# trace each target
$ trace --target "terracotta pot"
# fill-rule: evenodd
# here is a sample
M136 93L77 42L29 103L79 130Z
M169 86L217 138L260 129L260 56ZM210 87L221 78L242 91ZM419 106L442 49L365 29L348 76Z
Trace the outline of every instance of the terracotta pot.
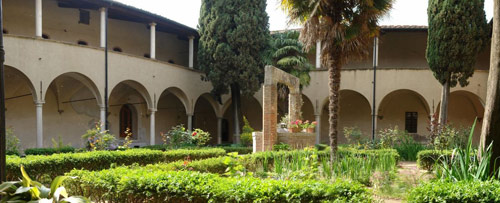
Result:
M314 133L315 132L315 128L307 128L306 131L308 133Z
M295 133L301 132L301 128L297 127L293 127L295 128L290 128L290 132Z

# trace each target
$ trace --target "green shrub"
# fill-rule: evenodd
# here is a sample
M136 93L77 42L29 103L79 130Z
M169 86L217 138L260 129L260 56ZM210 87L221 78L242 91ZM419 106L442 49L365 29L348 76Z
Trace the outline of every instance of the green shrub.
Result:
M283 143L279 143L281 144L277 144L273 145L272 150L275 151L289 151L291 149L290 145Z
M253 148L249 147L234 147L228 146L226 147L217 147L215 148L220 148L225 150L227 152L225 153L238 152L238 154L249 154L253 153Z
M19 150L19 146L20 142L16 135L15 136L14 131L12 127L7 127L6 130L6 154L9 155L20 155Z
M23 165L28 173L40 180L42 176L47 176L51 178L61 175L73 169L99 170L106 169L113 165L130 165L136 163L140 165L162 162L172 162L185 159L187 157L193 160L203 159L222 156L226 154L224 150L220 149L211 149L189 150L186 149L174 150L164 152L156 150L142 149L131 149L123 151L99 151L79 153L55 154L48 156L27 156L24 158L9 156L7 160L7 180L13 180L20 176L19 171L19 167Z
M29 148L24 151L25 154L28 155L50 155L60 153L71 153L75 152L75 148L70 146L64 146L66 147L56 148Z
M372 202L371 193L360 184L351 181L337 180L333 182L313 181L281 181L269 179L264 180L251 177L220 177L220 175L187 171L155 171L140 169L131 169L121 168L117 170L106 170L95 172L80 170L74 170L67 174L78 178L65 180L73 194L88 196L92 201L101 202L314 202L329 201L352 202Z
M416 142L410 135L406 134L404 134L404 135L400 137L398 143L393 146L393 148L397 150L402 160L409 161L416 161L418 152L427 149L427 147L423 144Z
M243 120L244 124L242 128L242 132L240 138L241 144L245 146L252 146L253 142L252 132L256 131L251 127L249 122L245 116L244 115Z
M448 150L423 150L417 153L417 164L419 168L424 169L429 171L433 170L434 166L436 163L440 164L442 160L448 159L451 157L452 151Z
M419 203L446 202L478 202L476 203L485 202L500 202L500 181L472 181L468 182L464 181L455 182L437 181L431 181L423 184L413 189L408 196L408 202Z
M240 146L222 145L217 145L219 146L211 147L207 147L201 148L199 149L204 149L217 148L222 149L226 151L226 153L237 152L239 153L237 154L250 154L253 152L253 148L244 146ZM155 150L160 150L164 151L169 150L175 149L174 148L168 145L151 145L142 147L143 148ZM191 146L187 147L188 146L180 148L181 149L196 149L196 147Z
M90 151L95 150L101 150L112 149L114 144L116 148L116 137L113 135L108 133L108 131L103 131L102 132L100 124L96 124L95 128L87 130L87 131L82 137L85 143L85 147Z

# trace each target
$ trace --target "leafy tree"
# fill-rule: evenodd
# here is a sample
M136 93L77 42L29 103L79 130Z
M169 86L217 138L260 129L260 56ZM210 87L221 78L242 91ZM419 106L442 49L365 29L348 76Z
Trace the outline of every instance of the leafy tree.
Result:
M485 17L484 6L484 0L429 0L428 13L428 25L429 23L426 56L430 68L433 72L436 79L443 85L439 118L439 123L442 125L446 124L447 119L448 103L450 91L450 87L455 87L459 82L460 86L468 86L468 78L472 76L474 72L474 65L476 61L477 54L487 42L488 28Z
M317 41L321 41L322 46L321 63L328 68L329 82L329 132L332 163L337 149L337 131L339 107L339 93L341 68L348 60L362 57L367 55L373 38L379 34L379 28L377 25L378 19L384 15L392 6L392 0L353 0L349 1L341 0L311 0L307 1L301 0L281 0L282 7L288 14L292 21L301 23L304 25L299 38L307 50L315 46Z
M200 37L198 54L199 68L207 74L201 79L211 81L213 87L212 94L216 96L220 102L220 95L227 94L231 89L231 93L234 115L235 142L239 143L241 112L240 108L241 104L240 94L247 95L252 95L262 87L260 85L263 81L263 75L266 56L269 45L270 35L268 25L268 17L266 11L266 0L203 0L200 13L199 24L199 31Z

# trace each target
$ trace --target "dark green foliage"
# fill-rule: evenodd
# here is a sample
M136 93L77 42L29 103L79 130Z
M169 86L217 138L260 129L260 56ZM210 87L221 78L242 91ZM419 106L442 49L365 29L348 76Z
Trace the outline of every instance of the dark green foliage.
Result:
M241 144L245 146L252 146L253 142L253 140L252 133L255 131L251 126L247 118L244 115L243 120L243 122L244 124L242 128L241 140Z
M227 94L231 85L238 84L241 91L244 95L251 95L262 87L260 85L263 80L263 73L265 62L266 50L268 50L270 37L268 26L268 17L266 11L266 0L203 0L200 13L199 24L199 32L200 36L198 54L198 61L199 69L206 73L205 79L211 82L214 88L212 92L216 95Z
M23 164L27 172L37 179L47 176L51 178L61 175L74 169L99 170L106 169L113 165L130 165L135 163L142 165L161 162L171 162L185 159L188 157L193 160L222 156L226 154L224 150L220 149L211 149L189 150L184 149L168 151L164 152L156 150L140 149L131 149L123 151L99 151L79 153L54 154L49 156L41 155L36 156L32 155L22 158L13 156L9 156L7 160L7 180L14 180L19 176L20 166Z
M238 152L239 155L243 154L251 154L253 152L253 148L249 147L235 147L227 146L225 147L217 147L215 148L220 148L225 150L227 152L225 153Z
M371 193L360 184L351 181L337 180L333 182L313 181L281 181L269 179L263 180L251 177L228 178L213 174L185 171L155 171L147 170L122 168L118 170L105 170L97 172L93 172L82 170L74 170L67 175L79 177L67 180L66 183L74 194L89 196L92 201L101 202L225 202L331 202L372 202Z
M451 157L452 151L448 150L423 150L417 153L417 164L419 168L431 171L432 170L433 170L435 164L440 164L442 160L448 159Z
M66 147L56 148L29 148L25 150L24 151L25 155L50 155L58 153L71 153L75 152L75 148L70 146L64 146Z
M309 71L313 69L307 57L308 52L304 50L302 43L298 40L300 33L297 31L289 31L285 32L281 32L272 34L271 55L272 65L286 72L299 78L301 86L308 86L310 82L310 78Z
M290 145L283 143L279 143L281 144L277 144L273 145L272 150L275 151L289 151L291 149Z
M416 141L410 135L406 134L404 136L400 137L398 143L393 146L393 148L397 150L402 160L407 161L416 161L418 152L429 148L427 146Z
M429 23L426 56L429 66L437 80L443 85L448 79L452 88L458 83L462 86L468 85L467 79L473 75L477 54L488 42L489 29L486 22L484 7L484 0L429 0L428 13L428 21Z
M242 146L234 145L236 146L228 145L218 145L212 148L216 148L225 150L226 153L237 152L239 153L237 154L249 154L253 152L253 149L250 147ZM143 148L155 150L160 150L165 151L174 149L170 146L166 145L150 145L143 147ZM185 147L181 147L181 149L198 149L195 147L191 146L187 146ZM209 149L213 147L206 147L204 148L200 148L203 149Z
M425 183L417 187L410 192L408 198L408 202L419 203L449 202L472 203L500 202L500 181L464 181L456 182L436 181Z

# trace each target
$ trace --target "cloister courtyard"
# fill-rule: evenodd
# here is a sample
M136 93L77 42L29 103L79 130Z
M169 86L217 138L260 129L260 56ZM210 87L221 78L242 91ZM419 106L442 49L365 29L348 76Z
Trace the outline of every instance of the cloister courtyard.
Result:
M280 1L204 0L193 2L143 2L154 6L190 4L199 16L196 26L186 25L148 10L112 0L0 0L1 24L5 59L2 76L4 80L6 165L0 171L0 202L334 202L500 202L500 173L497 166L495 86L498 55L498 26L489 15L492 5L481 0L428 0L428 25L404 25L384 24L384 19L401 6L402 0L316 1L305 2L294 0ZM285 15L293 27L271 30L277 13ZM270 12L271 3L281 9ZM495 0L495 17L500 16Z

